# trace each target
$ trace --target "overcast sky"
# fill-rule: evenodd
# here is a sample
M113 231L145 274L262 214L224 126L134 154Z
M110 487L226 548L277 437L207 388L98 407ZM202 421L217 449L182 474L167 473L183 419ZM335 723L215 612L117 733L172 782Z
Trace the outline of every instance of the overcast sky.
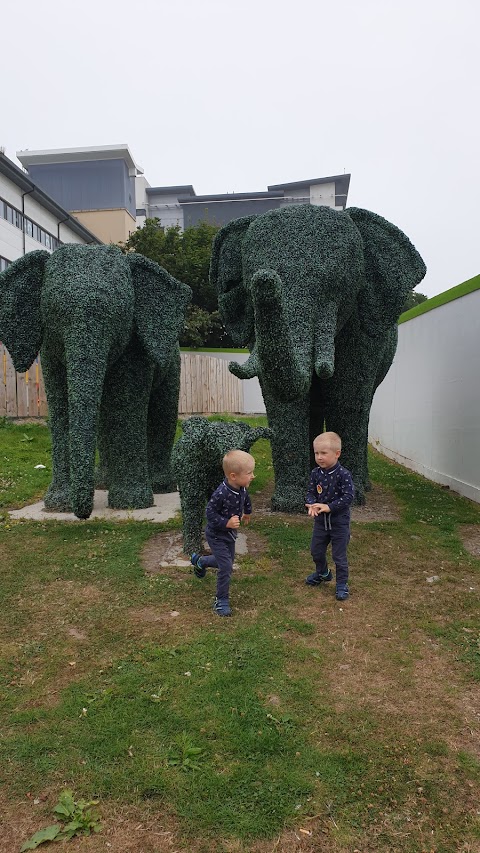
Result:
M428 266L427 277L416 289L430 297L480 273L479 231L480 143L478 44L480 28L479 0L190 0L82 0L81 4L60 0L3 0L0 14L2 74L0 124L0 144L16 163L16 151L126 143L151 185L193 184L196 194L261 191L274 184L351 172L348 205L374 210L400 227L411 238Z

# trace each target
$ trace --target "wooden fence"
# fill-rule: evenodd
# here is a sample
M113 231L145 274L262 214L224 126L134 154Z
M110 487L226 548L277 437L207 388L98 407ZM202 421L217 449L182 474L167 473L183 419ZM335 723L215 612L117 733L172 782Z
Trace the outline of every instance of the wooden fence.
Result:
M241 380L231 374L226 360L195 353L181 353L181 380L179 400L179 414L210 413L241 413L243 409L243 388ZM39 356L26 373L16 373L9 354L5 347L0 343L0 417L17 418L30 418L47 417L48 409L40 360Z
M227 360L202 354L188 353L181 353L181 379L179 401L179 414L208 413L242 413L244 406L242 381L229 372Z

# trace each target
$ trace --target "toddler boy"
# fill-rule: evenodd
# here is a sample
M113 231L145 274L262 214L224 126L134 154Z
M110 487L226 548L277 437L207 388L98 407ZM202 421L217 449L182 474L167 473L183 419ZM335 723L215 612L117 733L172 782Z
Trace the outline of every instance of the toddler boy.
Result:
M311 543L311 553L316 566L315 571L307 577L305 583L311 586L316 586L332 580L332 574L327 565L326 554L327 544L331 542L333 559L336 569L336 600L344 601L349 597L347 549L350 538L350 508L354 498L354 488L351 473L338 462L341 451L341 439L335 432L324 432L314 439L313 446L317 467L313 469L306 497L307 515L315 517Z
M220 616L232 616L229 601L229 590L234 561L237 532L241 522L248 525L252 509L251 502L247 489L254 477L255 460L252 455L240 450L231 450L223 458L223 467L225 478L212 495L208 503L206 512L207 522L205 535L213 556L203 556L193 553L191 559L196 577L204 578L207 568L217 568L217 586L214 610Z

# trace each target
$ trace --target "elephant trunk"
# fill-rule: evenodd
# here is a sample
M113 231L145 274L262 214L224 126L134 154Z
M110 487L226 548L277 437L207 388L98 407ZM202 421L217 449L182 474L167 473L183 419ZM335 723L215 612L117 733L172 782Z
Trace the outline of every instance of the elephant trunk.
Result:
M319 378L330 378L333 374L334 370L335 350L335 339L337 320L337 308L334 303L328 303L321 306L321 313L315 325L315 372Z
M65 348L67 370L69 431L70 485L70 495L73 512L79 518L84 519L90 517L93 507L95 480L95 461L97 430L100 404L107 366L107 348L105 342L95 341L94 350L87 353L85 342L89 340L87 336L76 335L74 341L70 340Z
M231 373L241 379L250 379L258 375L259 367L257 354L254 348L246 361L242 364L233 361L229 363L229 369Z
M261 375L268 380L271 390L277 394L279 399L287 400L305 395L310 385L312 366L311 332L305 327L305 334L297 341L292 340L291 327L282 295L283 283L275 271L268 269L259 271L253 276L251 285L255 319L257 356ZM304 318L308 326L310 318Z

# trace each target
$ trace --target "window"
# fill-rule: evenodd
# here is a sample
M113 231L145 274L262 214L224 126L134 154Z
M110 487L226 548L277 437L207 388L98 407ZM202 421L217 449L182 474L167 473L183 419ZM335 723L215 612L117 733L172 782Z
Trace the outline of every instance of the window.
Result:
M9 261L5 258L1 256L0 257L0 272L2 272L8 267L11 262Z
M51 234L43 229L32 220L24 216L20 211L9 204L3 199L0 198L0 218L5 219L15 227L24 230L25 234L35 240L41 243L48 249L52 251L62 245L61 241Z

